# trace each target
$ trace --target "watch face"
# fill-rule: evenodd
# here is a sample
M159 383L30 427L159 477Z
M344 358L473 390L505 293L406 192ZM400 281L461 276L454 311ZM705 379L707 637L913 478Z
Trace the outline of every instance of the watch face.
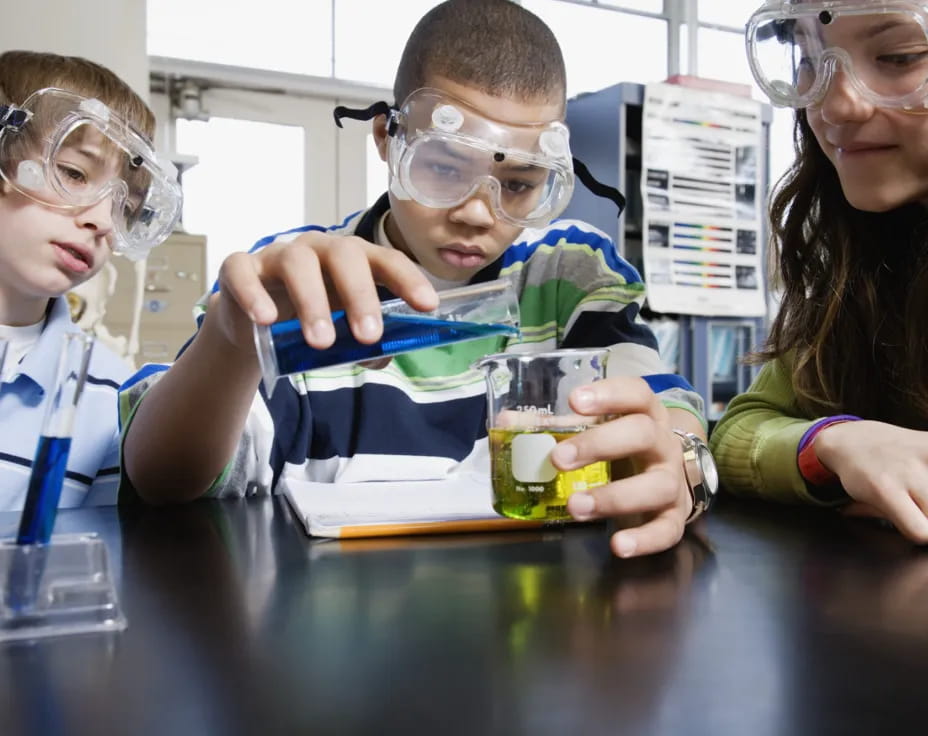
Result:
M700 442L697 445L697 457L703 476L705 486L708 492L712 495L716 493L719 483L718 473L716 465L709 449L704 443Z

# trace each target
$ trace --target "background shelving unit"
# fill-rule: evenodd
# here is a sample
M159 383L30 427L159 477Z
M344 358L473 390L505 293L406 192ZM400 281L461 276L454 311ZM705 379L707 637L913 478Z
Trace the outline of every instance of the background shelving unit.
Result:
M620 218L615 217L615 205L578 185L564 216L583 220L606 232L614 240L621 255L643 273L641 172L642 168L642 122L644 85L632 83L620 83L595 92L582 95L568 100L567 121L571 131L571 145L574 155L585 163L598 180L619 189L627 198L626 210ZM671 318L677 326L675 339L666 329L658 330L663 356L669 368L686 377L705 399L709 424L717 420L731 398L748 387L760 367L744 365L739 359L763 341L766 334L766 318L742 316L661 315L645 309L642 316L651 322ZM772 109L764 104L762 111L762 201L766 201L769 184L769 137ZM760 238L765 244L768 237L767 223L762 220Z

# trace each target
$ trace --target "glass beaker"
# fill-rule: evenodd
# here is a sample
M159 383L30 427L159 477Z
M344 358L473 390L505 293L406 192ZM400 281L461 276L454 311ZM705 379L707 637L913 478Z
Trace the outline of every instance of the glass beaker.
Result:
M560 471L550 462L550 451L560 442L607 418L599 416L579 415L570 408L568 398L574 389L604 378L609 351L604 349L571 349L532 354L510 353L491 355L476 363L475 367L484 371L487 389L489 446L494 509L504 516L521 519L564 520L571 518L566 508L567 498L574 492L587 490L611 482L610 462L600 461L574 470Z
M341 310L332 314L336 337L332 346L321 350L308 345L304 340L299 321L295 319L266 326L255 325L255 341L266 392L270 395L278 378L319 368L370 360L416 350L489 337L519 335L519 302L511 281L507 277L438 292L439 306L430 312L419 312L400 298L382 302L383 334L381 339L371 345L358 342L351 332L345 312Z

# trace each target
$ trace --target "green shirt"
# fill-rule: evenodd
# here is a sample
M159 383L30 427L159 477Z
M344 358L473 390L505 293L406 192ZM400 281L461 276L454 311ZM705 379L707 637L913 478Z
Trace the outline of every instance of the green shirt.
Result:
M781 358L767 363L747 391L733 399L712 433L710 445L718 467L722 488L739 495L758 497L784 502L796 502L820 505L831 505L812 496L798 469L797 457L799 441L813 423L822 417L809 416L798 407L792 383L789 360Z

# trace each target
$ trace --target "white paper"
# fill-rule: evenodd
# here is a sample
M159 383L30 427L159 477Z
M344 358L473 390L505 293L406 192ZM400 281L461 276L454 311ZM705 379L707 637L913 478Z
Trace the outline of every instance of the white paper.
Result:
M282 483L282 491L311 536L338 536L339 527L373 524L408 523L502 518L492 509L492 495L489 479L485 474L455 474L445 479L430 481L341 483L312 482L286 477Z
M765 248L762 238L764 152L760 103L747 98L666 84L650 84L645 87L642 152L643 250L649 307L658 312L706 315L763 316L766 311L762 261Z

